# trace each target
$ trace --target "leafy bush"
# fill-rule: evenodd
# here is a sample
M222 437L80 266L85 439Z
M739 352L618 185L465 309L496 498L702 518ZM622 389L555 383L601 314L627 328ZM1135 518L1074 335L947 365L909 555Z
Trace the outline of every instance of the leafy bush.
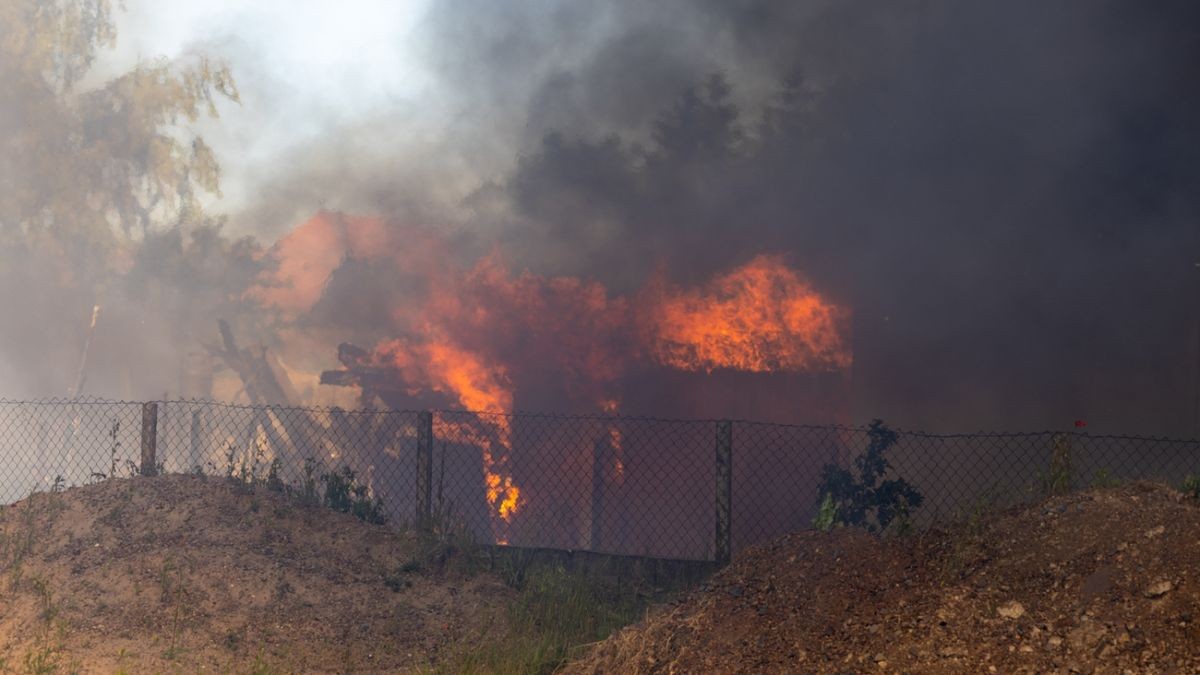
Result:
M323 474L321 479L325 486L324 501L325 505L334 510L352 514L365 522L383 525L386 521L381 500L370 498L367 486L358 483L355 473L351 468L344 466L341 470Z
M895 520L902 526L906 525L910 510L919 507L923 501L922 493L906 481L898 478L882 479L891 466L883 455L899 438L898 433L889 428L880 420L873 420L868 429L869 445L854 461L857 477L849 470L834 464L827 464L823 467L818 491L820 511L814 525L826 531L835 524L863 527L872 532L884 530Z

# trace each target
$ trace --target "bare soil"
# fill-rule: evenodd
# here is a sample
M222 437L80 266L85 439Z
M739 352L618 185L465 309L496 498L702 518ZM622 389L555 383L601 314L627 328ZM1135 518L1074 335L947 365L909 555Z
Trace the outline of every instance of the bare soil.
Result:
M606 640L564 670L569 673L821 672L825 673L1200 673L1200 506L1166 486L1140 483L1053 497L1039 503L971 519L956 528L914 536L880 540L858 531L810 532L790 535L746 552L702 588Z
M253 490L224 479L193 475L111 480L54 494L40 494L0 510L0 672L82 671L87 672L400 672L435 666L474 641L496 639L512 591L485 573L459 578L412 568L422 549L414 537L261 488Z

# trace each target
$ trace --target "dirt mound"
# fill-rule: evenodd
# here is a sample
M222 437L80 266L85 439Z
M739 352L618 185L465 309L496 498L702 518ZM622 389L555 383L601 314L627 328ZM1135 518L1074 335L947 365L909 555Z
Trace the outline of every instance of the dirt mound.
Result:
M262 488L252 490L228 480L193 476L165 476L153 478L116 479L55 494L40 494L0 511L0 673L12 670L46 672L56 667L94 672L240 672L399 671L430 665L466 641L477 640L504 623L496 619L511 591L484 574L454 580L414 569L420 546L413 537Z
M859 532L803 533L786 537L747 552L697 592L598 645L588 656L566 668L569 673L648 672L1001 672L1177 672L1200 673L1200 577L1200 507L1172 489L1145 483L1052 497L1040 503L972 520L953 530L882 541Z

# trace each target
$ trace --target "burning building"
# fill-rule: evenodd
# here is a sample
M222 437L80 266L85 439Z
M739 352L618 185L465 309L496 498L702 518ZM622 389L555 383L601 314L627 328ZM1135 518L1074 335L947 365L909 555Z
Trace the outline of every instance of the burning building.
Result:
M426 230L389 224L381 219L320 212L281 240L267 253L274 263L250 294L274 308L295 329L280 332L284 339L308 325L308 350L315 335L343 339L336 352L341 367L322 372L321 385L352 389L359 407L404 410L436 409L433 436L462 450L478 479L497 540L520 532L520 511L541 509L540 522L566 503L580 526L566 528L564 547L597 546L604 537L597 512L607 510L609 522L625 509L639 509L635 497L604 505L598 498L629 482L636 494L654 494L650 486L639 485L631 467L642 467L646 477L676 474L688 485L705 484L710 463L698 458L689 469L670 469L681 461L668 441L630 438L615 414L672 418L738 418L792 422L847 422L852 357L849 334L850 310L822 294L781 255L761 254L698 285L675 284L661 268L635 291L618 295L597 281L511 272L499 250L465 262L451 254L449 241ZM382 292L384 315L353 306L366 300L339 286L339 277L363 265L399 283ZM527 430L513 413L520 410L588 417L589 434L546 433L553 422L538 417ZM340 293L349 308L327 306ZM351 317L370 317L367 330ZM699 475L684 481L689 470Z

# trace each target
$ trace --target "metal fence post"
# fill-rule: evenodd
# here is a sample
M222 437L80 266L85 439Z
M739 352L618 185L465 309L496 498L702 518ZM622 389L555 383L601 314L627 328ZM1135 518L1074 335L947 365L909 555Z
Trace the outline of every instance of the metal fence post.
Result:
M143 403L142 410L141 447L141 457L140 474L144 476L153 476L157 474L157 458L156 454L157 444L158 403L153 402Z
M730 562L732 549L731 542L732 518L732 449L733 421L723 420L716 423L716 485L715 540L714 559L718 565L725 565Z
M418 411L417 429L416 525L421 528L427 528L431 525L432 513L432 491L433 413L429 411Z

